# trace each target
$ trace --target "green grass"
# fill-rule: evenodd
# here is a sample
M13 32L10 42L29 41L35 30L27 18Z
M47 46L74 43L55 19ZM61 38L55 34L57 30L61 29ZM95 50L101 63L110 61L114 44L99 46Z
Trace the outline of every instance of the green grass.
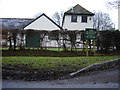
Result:
M47 48L47 50L59 51L63 51L63 48L58 48L60 49L56 48ZM84 49L81 48L77 48L75 51L82 51ZM68 52L69 51L72 49L68 48ZM74 49L72 50L74 51Z
M58 48L60 49L56 48L43 48L43 49L55 51L63 51L63 48ZM10 48L6 47L2 47L4 48L0 48L0 50L8 50ZM75 50L77 51L82 51L84 49L79 48L77 49ZM39 48L29 48L32 49L37 50ZM68 48L69 51L72 49ZM20 48L15 48L18 49ZM26 49L28 49L27 47ZM73 48L73 50L74 50L74 49Z
M8 50L8 48L6 47L2 48L1 46L0 49L1 50Z
M71 71L76 71L88 66L93 64L100 63L113 60L120 58L120 56L100 56L98 57L2 57L2 62L3 68L8 65L12 67L10 68L21 68L21 67L23 68L27 66L28 67L32 69L48 70L52 70L57 71L55 70Z

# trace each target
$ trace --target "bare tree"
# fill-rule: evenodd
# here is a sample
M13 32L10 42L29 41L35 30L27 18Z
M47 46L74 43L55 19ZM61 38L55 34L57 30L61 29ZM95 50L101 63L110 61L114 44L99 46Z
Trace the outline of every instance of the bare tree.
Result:
M20 30L17 36L17 40L18 38L17 42L18 46L20 49L21 50L25 49L24 45L25 47L25 31L22 30L21 32Z
M112 29L114 24L111 19L109 15L109 14L101 12L102 11L95 12L97 11L94 11L95 15L93 19L93 27L98 30L111 30Z
M51 31L49 34L49 39L52 40L56 40L56 41L58 45L58 52L61 46L60 34L59 30L53 30L55 31Z
M41 11L35 15L34 18L36 18L40 16L40 15L44 13Z
M72 52L73 48L76 49L76 46L77 42L76 44L77 37L77 33L79 32L75 31L67 31L67 33L69 37L69 38L71 49Z
M116 8L116 9L120 7L120 0L116 0L112 1L111 2L109 1L107 2L107 6L109 9Z
M43 49L43 44L45 36L47 36L48 32L48 31L43 30L38 32L40 35L40 48Z
M52 17L53 21L54 21L59 25L61 26L62 25L63 15L64 15L63 11L59 12L55 12Z
M67 31L62 31L64 30L60 31L60 37L61 35L60 40L61 38L62 42L63 51L67 51L69 46L68 44L69 40L68 39L68 35Z

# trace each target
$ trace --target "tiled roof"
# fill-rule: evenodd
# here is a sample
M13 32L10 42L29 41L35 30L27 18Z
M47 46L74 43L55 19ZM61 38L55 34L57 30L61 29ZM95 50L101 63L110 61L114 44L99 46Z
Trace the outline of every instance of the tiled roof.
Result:
M66 14L64 15L89 15L93 16L95 14L87 10L78 4L72 8L64 13Z

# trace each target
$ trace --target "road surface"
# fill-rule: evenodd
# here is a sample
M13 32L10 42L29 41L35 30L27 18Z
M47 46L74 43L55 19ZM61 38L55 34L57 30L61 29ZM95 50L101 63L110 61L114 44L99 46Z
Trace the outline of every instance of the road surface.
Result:
M116 68L111 68L109 69L100 71L96 71L88 73L85 75L84 76L80 76L68 79L62 80L52 80L50 81L51 80L45 81L30 81L14 80L3 80L2 84L2 88L118 88L119 84L118 86L118 69Z

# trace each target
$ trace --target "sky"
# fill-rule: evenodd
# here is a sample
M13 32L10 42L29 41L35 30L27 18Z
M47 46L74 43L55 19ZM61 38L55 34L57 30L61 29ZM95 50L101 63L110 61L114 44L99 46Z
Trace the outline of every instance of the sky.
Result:
M54 13L57 12L66 11L77 4L81 5L82 6L88 10L92 12L95 10L96 11L101 11L105 13L109 13L112 20L115 24L116 29L118 26L118 10L116 9L107 9L106 5L107 1L114 1L112 0L0 0L0 18L33 18L37 15L41 13L41 12L46 14L47 15L51 18Z

